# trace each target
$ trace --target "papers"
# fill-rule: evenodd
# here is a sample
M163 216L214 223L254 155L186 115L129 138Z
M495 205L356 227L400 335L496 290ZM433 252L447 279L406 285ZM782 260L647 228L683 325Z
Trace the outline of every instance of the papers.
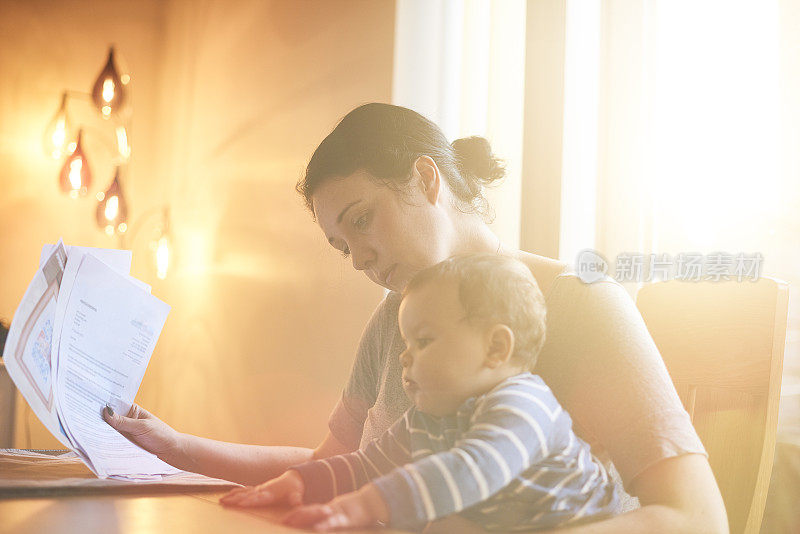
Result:
M107 403L120 413L127 413L134 399L169 311L169 306L150 294L150 287L129 276L130 252L67 247L60 241L55 246L45 247L43 260L14 316L4 352L4 358L9 374L44 425L67 447L76 453L98 477L150 478L178 471L129 441L104 422L101 412Z
M29 451L9 449L0 449L0 497L38 497L54 495L73 495L77 493L178 493L208 491L222 491L239 485L238 484L183 471L166 475L155 480L138 480L98 479L73 452L46 454Z
M132 260L132 252L128 250L105 249L65 245L60 241L65 249L68 256L78 253L84 254L89 253L105 263L114 270L123 274L129 274ZM40 268L44 264L59 244L54 245L47 244L43 246L40 258Z
M56 303L67 257L63 243L59 242L34 276L16 312L9 331L4 350L3 357L8 373L34 412L48 430L65 446L72 447L59 423L55 408L54 377L51 361L51 345L54 323Z

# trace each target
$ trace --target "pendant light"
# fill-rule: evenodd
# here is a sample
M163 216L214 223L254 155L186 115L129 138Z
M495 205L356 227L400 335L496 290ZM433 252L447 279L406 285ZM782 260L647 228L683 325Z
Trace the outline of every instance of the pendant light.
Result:
M125 104L127 99L127 91L125 87L129 80L128 76L120 76L115 60L113 47L111 46L106 64L98 76L93 86L91 94L92 100L104 119L108 119L112 114L117 115Z
M43 146L45 154L55 159L59 159L69 152L70 148L69 145L72 140L72 126L67 114L67 93L63 92L60 107L46 128L43 137Z
M120 180L120 167L117 167L115 173L113 181L107 190L97 194L98 203L96 211L96 220L99 227L105 230L106 234L111 236L117 233L123 233L127 231L128 214L127 203L124 196Z
M92 177L90 167L83 150L82 145L82 129L79 130L75 148L65 161L61 169L59 181L61 190L66 193L72 198L76 198L79 196L85 196L91 184Z

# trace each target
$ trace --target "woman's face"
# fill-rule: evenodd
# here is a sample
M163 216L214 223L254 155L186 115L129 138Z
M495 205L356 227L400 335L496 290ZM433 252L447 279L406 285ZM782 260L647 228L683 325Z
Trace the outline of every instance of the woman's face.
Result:
M448 257L449 248L442 231L445 221L437 190L432 194L430 184L415 170L406 192L402 193L378 183L364 171L358 171L345 178L332 178L319 185L312 196L312 204L318 223L330 244L344 255L351 257L354 268L363 271L370 280L388 289L401 291L415 273Z

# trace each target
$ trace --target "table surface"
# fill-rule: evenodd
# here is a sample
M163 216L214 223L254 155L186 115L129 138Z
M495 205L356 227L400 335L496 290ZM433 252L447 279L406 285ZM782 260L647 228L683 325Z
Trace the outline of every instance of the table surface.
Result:
M257 533L262 534L303 532L280 524L280 520L288 510L279 508L240 509L226 508L218 504L218 499L225 492L147 496L97 495L45 498L0 499L0 534L52 533L116 533L123 534L192 532L197 533L225 532L240 534ZM386 528L382 533L401 533ZM364 530L349 530L345 532L376 532Z
M217 500L231 488L216 486L172 486L148 487L137 484L90 487L97 479L82 462L74 458L52 457L43 453L33 457L16 455L8 453L0 454L0 485L6 489L0 493L0 534L46 533L50 534L97 533L144 534L187 532L202 534L216 532L244 534L298 533L302 531L281 525L281 520L289 510L285 507L245 508L222 507ZM53 484L57 487L42 488L42 492L32 493L29 484ZM382 533L401 534L401 531L386 529ZM349 530L344 532L376 532L365 530Z

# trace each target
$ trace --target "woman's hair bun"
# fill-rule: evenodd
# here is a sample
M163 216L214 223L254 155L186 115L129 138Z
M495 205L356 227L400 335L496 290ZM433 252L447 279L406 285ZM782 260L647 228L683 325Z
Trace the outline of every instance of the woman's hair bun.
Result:
M505 177L505 167L503 161L493 155L489 141L479 135L453 140L452 145L456 155L458 167L462 174L466 174L465 178L472 177L476 178L481 184L485 185Z

